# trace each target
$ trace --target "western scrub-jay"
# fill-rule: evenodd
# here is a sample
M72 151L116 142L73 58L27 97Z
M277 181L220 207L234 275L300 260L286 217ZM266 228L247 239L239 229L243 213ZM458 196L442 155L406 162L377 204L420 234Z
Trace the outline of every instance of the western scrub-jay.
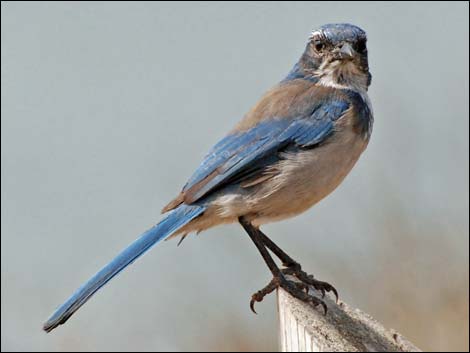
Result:
M49 331L62 324L100 288L159 241L176 236L184 237L191 232L198 232L225 223L239 222L253 241L272 273L273 279L267 286L253 295L250 305L254 312L254 302L262 300L265 295L280 287L298 299L327 308L321 299L308 293L308 287L312 286L323 293L332 291L337 297L337 291L328 283L319 281L302 271L301 266L278 247L260 229L260 225L294 216L308 209L333 191L347 175L367 146L372 131L373 115L367 92L371 79L369 71L365 31L351 24L327 24L314 31L309 38L303 55L284 79L265 94L237 125L212 148L176 198L163 208L165 218L142 235L73 294L44 324L44 330ZM279 268L271 256L270 251L281 260L284 268Z

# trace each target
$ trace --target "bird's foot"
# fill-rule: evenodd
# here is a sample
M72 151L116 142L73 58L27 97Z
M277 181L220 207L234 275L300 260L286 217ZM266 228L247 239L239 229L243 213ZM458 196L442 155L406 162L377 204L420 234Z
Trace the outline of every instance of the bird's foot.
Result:
M297 262L293 265L283 269L281 271L284 275L288 275L293 276L301 282L307 289L307 294L309 286L311 286L316 290L320 292L324 299L326 292L332 292L336 298L336 302L338 302L338 292L333 286L326 282L320 281L315 279L313 275L309 275L301 269L301 267Z
M325 315L327 312L327 307L324 301L308 293L309 289L309 284L302 281L290 280L285 277L283 273L280 273L279 276L275 276L268 285L259 291L252 295L252 298L250 302L250 307L252 311L256 314L254 307L256 302L261 302L265 296L269 294L278 288L282 288L294 297L302 301L310 304L315 307L319 305L323 307ZM336 294L336 290L326 283L326 284L332 288ZM322 292L327 291L325 288ZM324 283L326 282L320 282L320 283Z

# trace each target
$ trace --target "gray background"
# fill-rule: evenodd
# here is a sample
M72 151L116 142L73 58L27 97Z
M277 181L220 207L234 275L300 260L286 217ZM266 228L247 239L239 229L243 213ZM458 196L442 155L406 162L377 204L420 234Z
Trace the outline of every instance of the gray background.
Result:
M160 244L91 300L68 324L47 335L41 331L42 322L73 290L158 219L161 207L177 193L208 149L236 123L265 90L280 80L300 56L310 31L327 22L352 22L368 31L372 84L370 93L377 119L371 143L355 169L337 191L303 216L264 227L267 233L319 278L335 283L343 299L401 332L424 350L468 350L469 173L468 152L469 105L468 56L468 4L464 3L107 3L2 3L1 7L1 231L1 349L8 350L264 350L277 348L277 321L274 295L258 305L258 317L248 310L249 296L269 281L269 274L257 252L238 225L220 227L188 239L177 249L175 241Z

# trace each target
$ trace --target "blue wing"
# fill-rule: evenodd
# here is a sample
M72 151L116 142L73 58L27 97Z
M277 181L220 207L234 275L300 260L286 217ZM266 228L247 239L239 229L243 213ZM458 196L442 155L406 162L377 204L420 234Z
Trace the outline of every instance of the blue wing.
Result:
M344 100L330 100L313 106L309 115L292 118L273 118L259 123L248 130L231 134L227 136L214 146L206 156L201 164L183 188L184 202L189 204L198 200L212 191L237 180L246 175L251 175L262 166L268 165L278 158L278 152L283 150L292 145L302 148L310 148L326 140L334 131L334 122L341 117L351 104Z

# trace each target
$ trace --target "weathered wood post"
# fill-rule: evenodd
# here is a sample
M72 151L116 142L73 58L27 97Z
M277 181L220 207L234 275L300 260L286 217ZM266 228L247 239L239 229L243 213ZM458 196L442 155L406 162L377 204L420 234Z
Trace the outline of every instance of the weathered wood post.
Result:
M280 341L282 352L317 352L328 351L349 352L353 351L372 352L417 352L421 351L397 332L388 329L368 315L341 302L336 303L329 298L324 297L329 311L325 317L321 308L315 308L296 299L280 288L278 294L278 304L280 328Z

